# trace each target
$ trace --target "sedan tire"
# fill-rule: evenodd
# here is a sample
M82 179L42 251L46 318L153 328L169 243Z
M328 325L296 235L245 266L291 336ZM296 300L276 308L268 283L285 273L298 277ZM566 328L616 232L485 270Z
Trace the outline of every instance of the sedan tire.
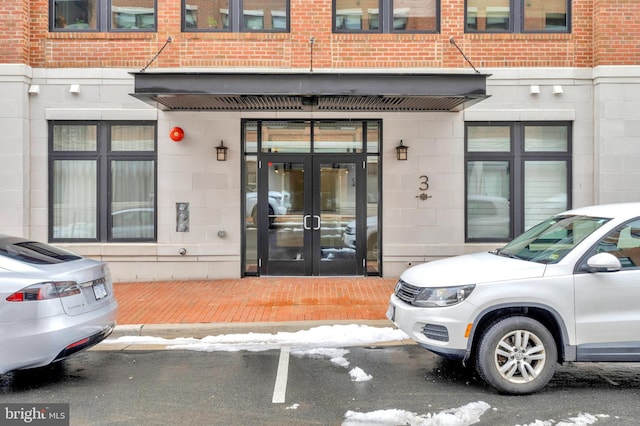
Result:
M545 386L554 375L557 362L557 349L555 341L550 332L539 322L531 318L519 316L513 316L498 320L488 327L482 335L477 349L475 363L478 373L482 379L502 393L509 394L528 394L536 392Z

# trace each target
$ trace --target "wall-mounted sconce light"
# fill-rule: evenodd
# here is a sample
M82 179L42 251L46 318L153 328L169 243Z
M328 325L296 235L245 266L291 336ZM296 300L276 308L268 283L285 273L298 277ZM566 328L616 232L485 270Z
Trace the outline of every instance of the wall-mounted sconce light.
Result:
M529 93L533 95L539 94L540 93L540 89L539 85L530 85Z
M80 91L80 85L78 84L72 84L69 89L69 93L74 94L78 94Z
M563 88L561 85L554 85L553 88L553 94L556 95L564 93Z
M169 135L171 139L175 142L179 142L183 140L184 136L184 132L182 128L178 127L173 127L170 131Z
M29 86L28 93L31 95L35 95L40 93L40 86L35 84Z
M403 145L403 140L401 140L399 145L396 147L397 155L397 160L407 160L408 158L408 146Z
M216 147L217 159L219 161L226 161L227 157L227 152L228 148L224 146L224 144L222 140L221 139L220 145Z

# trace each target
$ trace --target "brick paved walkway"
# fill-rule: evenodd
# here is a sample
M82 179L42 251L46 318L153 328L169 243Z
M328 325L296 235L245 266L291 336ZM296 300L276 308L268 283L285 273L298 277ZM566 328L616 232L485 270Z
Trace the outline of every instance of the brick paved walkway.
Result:
M120 306L117 324L175 324L237 322L265 322L321 320L384 320L389 298L396 282L397 278L359 277L340 278L278 277L249 277L241 279L123 283L114 284L116 296Z

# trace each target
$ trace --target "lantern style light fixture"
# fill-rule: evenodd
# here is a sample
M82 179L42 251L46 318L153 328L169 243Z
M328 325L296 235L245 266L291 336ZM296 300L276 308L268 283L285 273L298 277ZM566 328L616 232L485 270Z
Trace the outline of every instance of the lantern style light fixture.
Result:
M408 146L403 145L403 140L401 140L399 145L396 147L397 155L397 160L407 160L408 158Z
M224 144L222 140L221 139L220 145L216 147L217 161L226 161L228 148L224 146Z

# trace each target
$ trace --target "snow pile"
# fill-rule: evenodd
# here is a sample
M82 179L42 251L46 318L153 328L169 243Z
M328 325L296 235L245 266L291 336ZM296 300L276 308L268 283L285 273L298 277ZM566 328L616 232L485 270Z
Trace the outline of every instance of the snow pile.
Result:
M433 414L420 415L406 411L396 409L382 410L366 413L348 411L345 415L343 426L357 426L368 425L372 426L395 425L428 426L458 426L471 425L480 421L480 416L491 406L485 402L480 401L470 403L462 407L446 410L439 413Z
M384 342L404 340L410 338L400 330L389 327L373 327L365 325L349 324L347 325L331 325L321 326L295 332L279 332L274 334L264 333L230 334L205 337L201 339L191 338L181 338L169 339L147 336L124 336L114 339L107 339L103 343L107 344L166 345L168 349L175 349L214 352L215 351L238 351L242 350L255 351L262 351L280 348L281 346L326 348L374 344Z

